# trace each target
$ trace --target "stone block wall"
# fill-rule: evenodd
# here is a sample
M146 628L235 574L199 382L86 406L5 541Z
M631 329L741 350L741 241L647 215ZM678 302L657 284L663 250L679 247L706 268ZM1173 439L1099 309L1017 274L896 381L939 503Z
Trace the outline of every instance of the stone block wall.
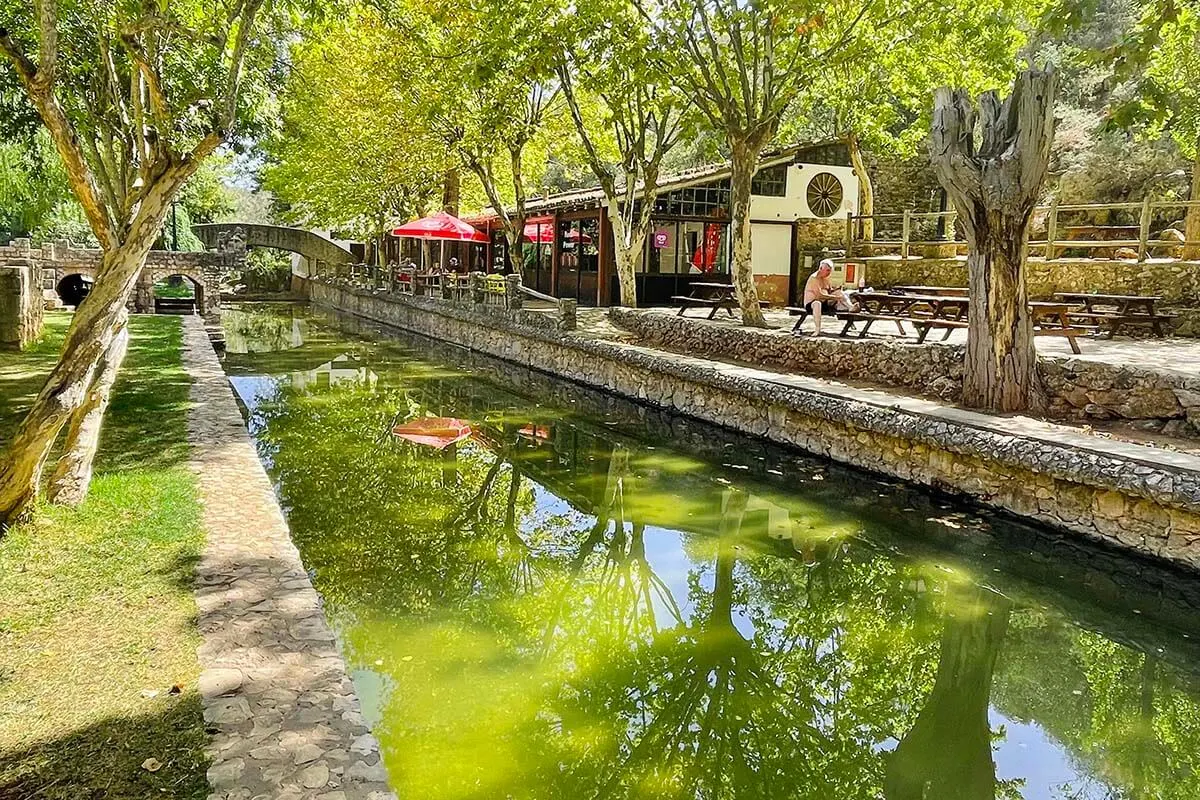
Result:
M0 248L0 349L22 349L38 339L41 333L43 323L44 307L41 290L42 279L40 263L36 259L28 258L17 248Z
M1200 262L1176 261L1149 261L1145 262L1081 259L1062 259L1048 262L1040 258L1029 258L1026 267L1028 294L1033 299L1050 299L1055 292L1092 292L1114 294L1137 294L1162 296L1164 306L1200 307ZM965 286L968 282L965 258L929 259L874 259L867 261L867 278L870 284L877 287L901 285Z
M463 309L415 302L322 283L312 284L314 303L459 345L645 403L815 453L832 460L958 494L1065 531L1200 569L1200 460L1172 453L1168 459L1143 448L1119 446L1077 434L1041 439L990 426L983 415L927 413L758 379L705 362L687 361L629 345L518 325Z
M219 310L221 280L226 271L236 267L238 260L245 257L243 252L213 252L151 251L139 279L131 305L133 310L143 313L152 313L154 309L153 285L160 279L174 275L184 275L196 283L197 301L202 314L212 314ZM36 272L34 285L40 301L42 292L53 294L59 281L71 273L94 277L101 265L102 250L89 248L77 248L69 242L45 243L34 248L28 240L18 240L7 246L0 246L0 264L18 262L31 265Z
M888 340L795 337L785 330L768 331L717 324L660 311L613 308L609 316L613 324L655 346L697 356L748 363L766 368L905 389L912 393L953 402L961 397L965 348L960 345L923 344ZM1200 380L1180 374L1120 366L1078 358L1042 357L1038 365L1048 396L1050 418L1066 420L1122 420L1138 423L1140 427L1177 436L1200 436Z

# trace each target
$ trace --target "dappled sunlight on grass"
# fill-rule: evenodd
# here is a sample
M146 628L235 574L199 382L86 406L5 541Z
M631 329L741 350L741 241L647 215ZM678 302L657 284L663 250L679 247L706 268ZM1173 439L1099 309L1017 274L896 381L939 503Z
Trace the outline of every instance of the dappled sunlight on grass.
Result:
M77 798L203 797L207 794L203 748L206 741L195 686L199 671L195 653L199 643L191 588L192 570L203 542L193 478L182 463L188 454L185 426L189 380L179 364L180 324L177 318L136 316L131 320L131 349L105 424L95 478L87 502L77 510L42 505L34 521L12 529L0 542L0 797ZM21 407L8 404L0 426L11 426ZM45 370L54 359L38 352L29 361ZM150 757L163 765L153 772L140 767Z

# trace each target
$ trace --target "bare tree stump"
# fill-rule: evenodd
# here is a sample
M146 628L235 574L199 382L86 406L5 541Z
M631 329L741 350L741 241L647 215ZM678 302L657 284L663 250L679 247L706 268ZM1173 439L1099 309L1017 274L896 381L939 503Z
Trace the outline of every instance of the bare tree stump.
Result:
M1028 310L1024 270L1029 222L1047 172L1054 129L1054 102L1058 78L1052 70L1021 72L1003 103L994 91L979 96L978 109L966 91L943 88L936 91L930 146L931 159L939 180L958 213L967 237L970 299L967 354L965 364L963 400L965 405L998 411L1038 410L1046 402L1038 379L1032 326ZM976 125L981 129L981 141L976 145Z

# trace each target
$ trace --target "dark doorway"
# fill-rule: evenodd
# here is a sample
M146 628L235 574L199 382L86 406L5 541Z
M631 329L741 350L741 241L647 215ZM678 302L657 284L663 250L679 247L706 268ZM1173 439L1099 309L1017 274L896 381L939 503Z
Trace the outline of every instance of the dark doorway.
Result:
M56 286L56 290L64 305L77 307L89 293L92 287L93 280L89 277L77 273L68 275L61 279Z

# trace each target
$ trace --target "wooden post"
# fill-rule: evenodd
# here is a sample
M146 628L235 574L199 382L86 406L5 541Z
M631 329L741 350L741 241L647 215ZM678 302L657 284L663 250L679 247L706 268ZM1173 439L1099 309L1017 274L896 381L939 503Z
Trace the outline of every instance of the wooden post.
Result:
M845 257L848 259L852 257L853 249L853 240L854 216L852 211L848 211L846 222L846 236Z
M1138 262L1142 262L1146 261L1151 221L1151 201L1148 195L1143 201L1139 224Z
M906 209L903 213L902 226L901 257L903 261L909 259L909 243L911 227L911 210Z
M1056 256L1054 246L1057 233L1058 209L1059 202L1057 196L1051 202L1047 224L1047 239L1044 256L1047 261L1055 259Z

